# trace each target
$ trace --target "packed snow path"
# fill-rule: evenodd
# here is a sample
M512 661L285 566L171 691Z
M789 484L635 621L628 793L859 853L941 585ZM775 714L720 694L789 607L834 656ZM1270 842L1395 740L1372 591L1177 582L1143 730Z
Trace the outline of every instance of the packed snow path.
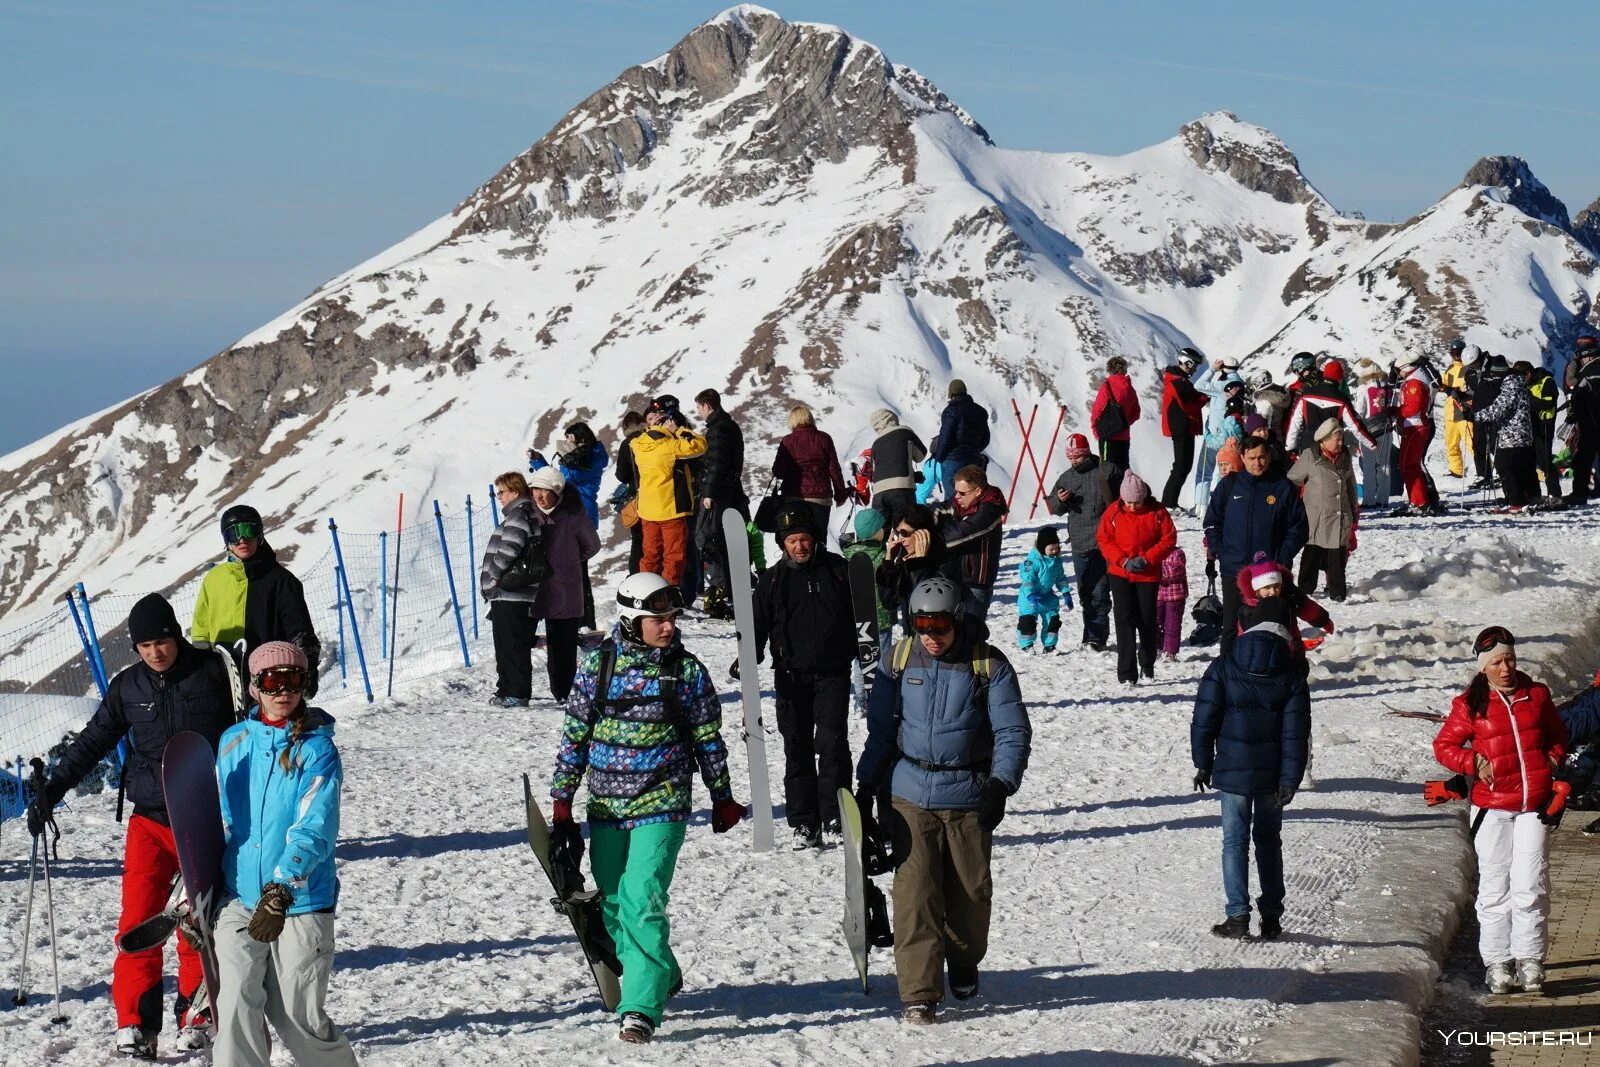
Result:
M702 1062L707 1064L1074 1061L1108 1051L1136 1063L1237 1061L1265 1036L1282 1040L1315 1011L1339 1011L1338 997L1286 1008L1373 937L1341 939L1343 909L1426 839L1453 848L1454 823L1422 807L1416 783L1438 773L1430 751L1433 723L1389 715L1391 708L1441 711L1471 673L1468 642L1482 624L1505 621L1520 635L1526 667L1568 696L1567 663L1588 656L1600 513L1502 518L1476 513L1440 520L1368 520L1352 568L1352 601L1332 606L1340 631L1312 658L1316 789L1303 792L1286 812L1287 939L1274 945L1219 942L1207 929L1223 915L1217 797L1190 791L1189 718L1205 655L1192 649L1135 690L1116 685L1111 655L1077 649L1078 613L1066 616L1061 655L1018 654L1006 587L991 616L996 641L1018 663L1034 724L1033 760L995 839L995 917L980 999L946 1011L942 1025L926 1030L901 1026L889 952L874 951L872 995L860 995L839 933L842 861L838 851L754 855L746 825L723 837L710 833L703 787L678 872L670 913L686 981L653 1048L623 1046L597 1005L568 926L547 904L548 889L523 839L519 774L547 784L560 715L548 697L527 711L491 710L492 665L424 679L371 708L346 696L321 702L335 714L347 773L339 854L342 891L330 1009L368 1063ZM0 1013L0 1062L102 1065L109 1059L114 1019L107 992L118 899L122 829L113 821L114 796L76 798L65 812L56 893L67 1026L49 1027L47 1003ZM0 921L8 964L20 937L28 840L13 823L0 840ZM723 680L735 650L729 626L690 619L687 642ZM1181 521L1194 597L1205 589L1197 524ZM1007 540L1008 579L1034 534L1016 528ZM736 792L745 797L743 748L729 726ZM34 989L48 984L48 952L35 955ZM781 739L769 733L769 756L781 768ZM730 683L724 723L738 721Z

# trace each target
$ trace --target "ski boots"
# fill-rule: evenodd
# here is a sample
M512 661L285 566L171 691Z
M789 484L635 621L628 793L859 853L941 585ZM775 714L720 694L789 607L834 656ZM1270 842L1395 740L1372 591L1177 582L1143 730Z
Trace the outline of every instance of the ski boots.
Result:
M1545 975L1543 966L1541 961L1529 958L1518 961L1517 970L1517 982L1525 993L1537 993L1542 992L1542 986Z
M1229 916L1222 922L1211 927L1211 931L1215 936L1227 939L1242 940L1249 937L1249 915L1245 915Z
M143 1030L135 1026L128 1026L118 1029L116 1036L116 1051L121 1056L138 1060L153 1061L157 1059L156 1031Z
M791 846L794 851L804 851L810 849L820 849L823 843L821 831L818 827L798 826L792 828L792 835Z
M630 1012L623 1014L618 1035L619 1040L627 1043L640 1044L649 1043L653 1038L656 1027L650 1019L641 1013Z
M1510 993L1515 985L1510 961L1499 961L1488 966L1485 980L1488 991L1492 994L1499 995Z
M177 1025L177 1034L173 1045L178 1049L188 1051L203 1049L211 1045L213 1032L213 1019L209 1007L190 1008L190 998L180 998L175 1007L175 1021Z

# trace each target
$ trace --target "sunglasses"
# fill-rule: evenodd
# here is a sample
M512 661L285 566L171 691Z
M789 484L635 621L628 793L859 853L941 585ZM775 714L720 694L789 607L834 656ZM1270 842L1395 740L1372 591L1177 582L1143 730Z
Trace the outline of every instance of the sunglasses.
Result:
M225 538L230 545L242 542L255 540L260 536L261 530L260 525L250 522L235 522L224 529Z
M940 637L944 636L952 632L955 626L955 617L947 613L938 613L912 616L912 626L916 633Z
M909 538L916 532L913 530L908 528L897 526L893 532L896 536L903 538Z
M669 586L658 590L641 599L619 597L619 601L626 600L626 606L655 615L665 615L680 612L686 608L682 590L676 586Z
M282 693L291 694L303 692L306 687L306 670L293 666L286 666L268 669L255 676L252 682L261 693Z
M1501 644L1515 647L1515 638L1506 628L1499 626L1494 626L1486 629L1476 638L1474 645L1474 653L1480 655Z

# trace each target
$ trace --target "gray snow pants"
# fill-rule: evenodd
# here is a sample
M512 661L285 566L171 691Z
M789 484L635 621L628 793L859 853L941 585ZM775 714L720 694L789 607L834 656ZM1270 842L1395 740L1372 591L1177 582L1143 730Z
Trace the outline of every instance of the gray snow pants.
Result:
M357 1063L349 1042L327 1017L324 1007L334 950L334 917L330 912L288 916L280 937L273 943L256 942L247 931L252 912L236 898L224 908L216 923L215 940L221 989L216 1019L218 1030L213 1050L213 1067L269 1067L270 1049L264 1023L270 1023L299 1067L354 1067Z

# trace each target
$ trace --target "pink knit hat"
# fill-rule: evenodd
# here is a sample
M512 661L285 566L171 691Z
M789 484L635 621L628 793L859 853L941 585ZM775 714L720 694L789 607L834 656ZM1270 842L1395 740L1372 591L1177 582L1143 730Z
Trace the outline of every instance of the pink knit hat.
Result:
M1147 483L1130 469L1123 478L1120 489L1120 496L1123 502L1130 504L1139 503L1149 499L1150 491Z
M310 668L304 652L295 644L284 641L274 641L265 643L258 647L249 655L248 670L251 681L249 687L250 695L257 700L261 700L261 694L255 685L253 679L265 671L278 667L295 666L309 673Z

